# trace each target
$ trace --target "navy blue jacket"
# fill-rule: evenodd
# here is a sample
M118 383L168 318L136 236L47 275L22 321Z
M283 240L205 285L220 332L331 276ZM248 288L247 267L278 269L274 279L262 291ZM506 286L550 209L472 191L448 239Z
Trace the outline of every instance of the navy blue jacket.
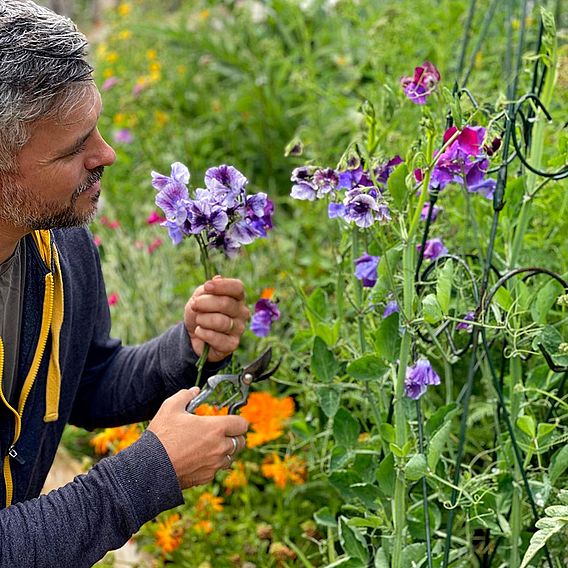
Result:
M38 497L52 463L65 425L69 423L89 429L114 426L151 419L165 398L194 383L196 355L191 348L185 326L181 322L157 338L138 346L122 346L118 340L110 338L110 314L97 250L88 231L84 229L52 230L52 239L58 249L64 292L64 317L60 335L61 388L57 421L44 422L49 341L35 382L25 403L20 439L11 448L15 425L14 414L0 400L0 457L3 463L8 453L13 487L12 505L6 507L6 470L0 485L0 568L78 568L91 566L108 551L121 546L145 523L161 512L184 502L172 464L155 434L147 432L134 444L115 456L103 459L87 473L60 489ZM48 270L31 238L27 236L27 249L23 325L21 335L17 390L21 388L37 346L42 316L45 274Z

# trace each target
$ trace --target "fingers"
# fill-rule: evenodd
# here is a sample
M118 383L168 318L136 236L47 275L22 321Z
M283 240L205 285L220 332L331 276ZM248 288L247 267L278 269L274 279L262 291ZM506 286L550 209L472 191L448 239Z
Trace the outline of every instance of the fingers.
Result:
M210 349L210 355L214 355L213 351L218 355L222 355L222 358L227 355L234 352L238 347L240 340L240 334L238 335L221 333L216 331L198 326L195 329L194 336L202 342L208 344ZM192 338L192 343L197 353L198 348ZM213 360L210 356L209 360Z
M198 314L220 313L235 318L239 318L248 319L249 311L245 305L243 300L237 300L230 296L226 295L220 296L205 293L196 297L194 296L190 302L191 309Z
M229 296L238 301L244 300L245 296L244 287L241 281L237 279L223 278L217 275L211 280L204 284L204 291L208 294L219 296Z
M200 391L199 387L192 387L189 389L183 389L179 391L164 401L164 406L167 406L169 411L184 410L184 412L188 403L192 400L198 395Z
M196 326L216 331L227 335L231 334L236 335L241 335L244 331L245 327L245 323L242 318L232 317L226 314L216 313L214 314L197 314L195 320Z

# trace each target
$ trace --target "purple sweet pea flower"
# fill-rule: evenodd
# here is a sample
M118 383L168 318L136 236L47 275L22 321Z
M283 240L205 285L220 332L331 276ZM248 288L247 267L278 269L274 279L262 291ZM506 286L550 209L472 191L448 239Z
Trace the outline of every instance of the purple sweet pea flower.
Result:
M371 226L377 221L382 222L386 222L390 220L390 215L387 205L382 201L378 202L374 195L372 195L377 193L372 188L369 193L365 193L360 189L356 188L347 192L343 203L345 207L345 211L343 217L347 222L353 222L358 226L364 228Z
M315 186L313 183L306 181L302 181L293 185L290 195L292 198L300 200L314 201L317 196L317 191Z
M344 218L346 209L345 210L345 205L337 203L330 203L328 206L328 217L331 218L338 218L336 217Z
M426 202L423 207L420 216L423 221L427 220L429 211L430 209L430 203ZM431 222L434 222L442 210L443 209L437 206L435 204L432 210Z
M219 204L227 208L234 207L237 199L240 194L245 192L245 188L248 182L246 177L234 167L225 165L220 166L208 169L205 174L205 185L211 192Z
M269 199L265 193L260 192L254 195L247 196L245 201L246 217L252 227L256 232L257 236L266 237L268 230L272 229L273 225L272 219L274 211L274 207L273 202Z
M395 155L394 157L381 166L375 169L375 175L377 182L381 185L386 185L390 176L396 167L397 166L404 162L404 161L399 155Z
M440 74L434 64L429 61L425 61L422 65L415 68L413 77L402 77L400 82L405 94L409 100L416 104L424 105L429 97L436 88L440 80Z
M362 166L360 164L355 168L349 169L339 173L338 189L345 189L350 190L359 187L372 187L373 183L368 172L364 170Z
M444 245L441 239L437 238L427 240L423 256L425 258L433 261L443 255L448 254L448 249ZM422 245L418 244L416 248L420 252Z
M385 319L394 313L399 313L400 310L397 302L393 300L394 301L390 301L386 304L385 309L382 315L382 318Z
M197 234L204 230L209 228L220 233L224 231L229 221L227 214L220 206L212 204L209 201L204 200L200 201L192 201L189 206L189 215L191 223L191 234Z
M270 331L272 323L280 318L280 312L278 309L276 304L267 298L262 298L255 303L255 312L252 317L251 322L251 331L259 337L266 337Z
M182 229L183 224L181 227L177 222L171 220L167 220L163 222L162 221L161 226L167 227L169 237L174 245L178 245L182 241L186 234Z
M190 174L188 168L183 164L179 162L174 162L171 167L171 172L170 176L166 176L153 171L151 172L152 178L152 184L155 189L162 190L166 188L166 186L173 185L180 185L187 186L190 179Z
M317 169L314 174L312 182L317 189L317 197L320 198L337 190L339 182L339 176L337 172L331 168L327 168L323 169Z
M356 278L362 281L362 286L372 288L376 283L378 277L377 270L380 259L380 257L369 255L365 251L359 258L354 261L355 267L355 274Z
M458 322L456 326L456 330L471 333L473 329L473 325L466 322L470 322L475 320L475 312L469 311L461 318L465 321Z
M418 400L426 391L429 386L433 386L440 385L440 377L434 370L428 359L420 359L412 366L408 367L406 374L405 387L405 392L406 396L414 400Z

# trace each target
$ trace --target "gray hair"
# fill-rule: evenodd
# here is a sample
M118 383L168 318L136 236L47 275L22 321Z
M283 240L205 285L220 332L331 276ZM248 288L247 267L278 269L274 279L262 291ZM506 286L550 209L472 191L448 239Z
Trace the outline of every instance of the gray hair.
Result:
M31 125L36 121L52 118L62 112L68 113L77 102L77 90L92 82L92 69L86 59L87 40L72 21L36 4L31 0L0 0L0 172L16 172L16 156L31 136Z

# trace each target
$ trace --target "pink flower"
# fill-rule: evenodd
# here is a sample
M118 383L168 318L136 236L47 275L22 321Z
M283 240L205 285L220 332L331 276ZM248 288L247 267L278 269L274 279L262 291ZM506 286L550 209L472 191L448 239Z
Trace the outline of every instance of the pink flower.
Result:
M94 243L96 247L100 247L102 244L102 239L98 236L93 236L93 243Z
M114 142L124 144L130 144L134 141L134 137L131 131L127 128L121 128L123 129L116 130L113 134L113 138Z
M153 210L147 218L147 224L152 225L152 224L161 223L165 221L165 217L160 216L157 211Z
M102 91L108 91L118 84L119 80L116 76L112 76L110 77L104 81L101 87Z
M152 242L148 247L147 249L149 254L152 254L156 249L160 247L163 243L162 239L158 238Z
M118 294L114 293L111 293L108 297L108 304L109 306L113 306L117 304L119 300L119 298Z
M101 224L111 229L116 229L120 227L120 222L117 220L113 220L111 221L108 217L104 216L103 215L100 219Z

